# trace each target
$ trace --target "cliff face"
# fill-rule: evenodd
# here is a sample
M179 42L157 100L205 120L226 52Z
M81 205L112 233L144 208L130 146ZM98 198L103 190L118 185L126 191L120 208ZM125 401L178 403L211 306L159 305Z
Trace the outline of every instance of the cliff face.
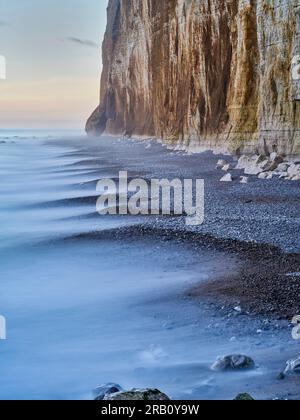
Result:
M98 136L105 131L114 134L154 136L190 149L201 146L232 151L270 151L275 149L286 154L300 154L300 0L110 0L108 8L108 22L103 48L103 68L100 105L87 122L87 132Z

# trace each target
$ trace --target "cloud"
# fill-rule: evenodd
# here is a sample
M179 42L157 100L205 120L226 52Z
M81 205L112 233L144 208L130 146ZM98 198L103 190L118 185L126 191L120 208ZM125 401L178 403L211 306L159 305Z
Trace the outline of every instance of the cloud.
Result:
M69 42L70 42L86 47L94 48L98 49L99 47L100 46L96 43L90 40L78 38L76 37L68 37L64 39Z
M8 22L1 20L0 21L0 26L8 26Z

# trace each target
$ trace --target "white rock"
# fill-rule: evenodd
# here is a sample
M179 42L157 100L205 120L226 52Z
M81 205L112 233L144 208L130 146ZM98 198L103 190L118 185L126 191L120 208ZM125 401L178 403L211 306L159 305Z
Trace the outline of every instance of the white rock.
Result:
M232 175L229 173L225 175L225 176L220 179L220 182L232 182L233 180Z
M270 157L270 159L265 159L258 162L258 166L260 166L261 167L263 171L269 171L267 172L274 171L282 164L284 160L282 156L278 155L277 153L273 153ZM286 165L283 169L284 169L285 172L287 169Z
M287 361L287 365L285 370L284 373L285 374L299 374L300 372L300 357Z
M291 178L293 179L290 180L295 181L299 181L300 179L300 175L297 175Z
M260 179L267 179L268 173L267 172L263 172L259 174L258 177Z
M258 175L259 180L260 179L265 179L269 180L273 178L273 172L264 172Z
M245 168L245 172L244 170L245 175L257 175L264 171L263 170L261 167L256 164L253 164Z
M220 160L217 162L216 169L221 169L228 163L224 160Z
M231 165L229 164L227 164L222 167L222 171L227 172L231 169Z
M300 175L300 164L293 164L289 167L288 171L288 175L292 177Z
M262 155L255 155L250 158L248 158L248 161L246 165L244 160L244 164L245 174L248 175L257 175L265 170L270 166L270 161L267 159Z
M283 179L287 177L288 177L288 173L286 172L284 172L279 175L279 179Z
M276 169L276 167L275 162L272 162L267 159L257 165L262 168L264 171L268 171ZM272 169L273 168L275 169Z
M272 162L276 160L278 156L279 155L275 152L274 152L270 155L270 159Z
M251 158L248 156L244 155L239 158L238 163L235 169L240 170L242 170L246 168L251 162Z
M249 179L248 177L241 177L240 182L242 184L247 184Z
M238 313L241 313L242 312L242 308L239 306L238 306L234 308L234 311Z
M287 163L280 163L282 164L278 165L277 170L277 172L287 172L290 165Z

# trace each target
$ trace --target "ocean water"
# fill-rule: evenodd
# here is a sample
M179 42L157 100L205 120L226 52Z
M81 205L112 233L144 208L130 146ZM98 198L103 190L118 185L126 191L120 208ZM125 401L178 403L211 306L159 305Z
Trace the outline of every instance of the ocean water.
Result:
M208 369L218 355L236 352L257 352L257 338L242 328L240 340L232 341L232 326L214 311L186 298L184 292L192 286L228 270L234 270L237 263L233 258L213 250L199 249L160 237L134 235L140 218L100 216L95 215L96 194L95 182L103 177L116 176L119 169L116 158L108 153L100 153L96 160L86 147L81 148L65 141L60 133L49 134L12 132L0 135L5 143L0 144L0 223L0 313L7 319L7 341L0 341L0 399L93 399L93 390L97 385L108 382L117 382L127 389L135 387L157 387L174 398L199 399L233 398L247 384L257 390L261 384L264 371L260 369L241 376L217 376ZM274 360L270 360L267 373L273 375ZM48 140L61 137L62 145ZM266 349L275 345L274 340L267 342ZM268 353L262 352L261 359L268 359Z
M78 129L33 129L11 129L7 128L3 129L0 128L0 140L23 139L38 139L61 138L73 136L84 136L84 130Z

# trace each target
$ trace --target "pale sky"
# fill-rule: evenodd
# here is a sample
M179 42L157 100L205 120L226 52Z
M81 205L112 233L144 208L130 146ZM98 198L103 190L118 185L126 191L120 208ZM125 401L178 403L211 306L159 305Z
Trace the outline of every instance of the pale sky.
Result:
M0 80L0 128L83 128L89 115L98 104L101 67L101 46L106 24L106 12L107 0L0 0L0 55L5 56L7 64L7 81Z

